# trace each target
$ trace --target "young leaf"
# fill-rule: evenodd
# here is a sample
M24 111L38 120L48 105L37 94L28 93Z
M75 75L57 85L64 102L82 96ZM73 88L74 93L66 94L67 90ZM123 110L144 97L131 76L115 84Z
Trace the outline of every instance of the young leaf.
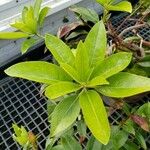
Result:
M55 99L61 96L63 96L70 93L74 92L80 89L81 88L80 85L76 84L72 82L58 82L56 83L51 85L47 87L45 93L46 97L48 97L50 99Z
M127 97L141 93L145 92L150 90L150 79L148 78L136 75L124 72L121 72L107 79L109 83L109 85L104 85L100 86L97 90L101 93L107 96L120 98L123 97Z
M16 39L25 38L29 37L29 34L21 32L1 32L0 35L0 39Z
M28 39L27 39L22 43L21 50L22 54L26 53L29 48L33 46L36 42L36 39L32 38Z
M72 136L67 135L61 138L61 140L62 144L64 148L64 150L82 150L82 149L81 145L76 141L76 139Z
M48 7L44 7L40 12L38 22L41 28L44 22L44 20L47 15L50 8Z
M87 85L90 86L96 86L100 85L109 84L109 83L106 79L101 76L98 76L94 78L90 81L89 81Z
M15 28L23 32L33 34L35 33L31 30L33 29L31 29L24 23L19 21L14 22L16 23L11 23L10 26Z
M5 70L5 73L10 76L14 77L18 77L34 81L49 84L56 83L58 81L70 81L72 80L60 67L50 63L42 61L38 61L34 62L30 61L31 62L24 62L16 64L12 66Z
M102 21L101 21L97 23L96 23L87 36L84 43L86 47L89 57L90 65L92 67L99 63L100 61L104 60L105 56L106 48L107 44L106 33L105 27Z
M80 17L86 22L90 21L94 23L94 24L98 22L99 21L99 17L97 13L93 10L82 7L72 7L74 8L70 8L70 10L80 15L78 16Z
M108 120L106 111L103 103L102 100L99 95L96 91L91 90L89 91L85 91L81 94L80 95L79 99L81 110L82 108L83 115L85 119L85 121L87 125L91 131L92 133L96 138L98 140L102 143L106 145L108 143L110 136L110 128ZM91 116L92 113L92 118Z
M107 3L111 0L96 0L98 3L104 6L105 4L109 4Z
M41 6L42 2L42 0L35 0L34 10L34 14L36 18L38 18Z
M71 66L65 63L61 63L60 65L62 69L63 68L70 76L71 77L77 82L80 83L80 79L77 71Z
M120 53L114 54L109 57L105 59L94 69L92 77L94 76L94 77L98 76L102 76L106 78L107 78L125 69L129 64L131 60L132 56L132 54L131 53L121 52Z
M115 5L108 5L107 8L109 11L123 11L131 13L132 11L132 6L130 2L126 1L121 1L123 2L120 2Z
M22 11L22 21L25 22L26 12L27 14L28 8L29 7L24 7Z
M87 75L89 68L89 57L87 53L87 50L85 46L82 42L83 41L80 41L77 47L77 50L75 60L75 66L77 71L80 78L80 81L86 81L88 77L88 73Z
M79 101L77 96L73 95L68 97L67 97L62 100L55 108L52 114L51 125L51 137L56 136L64 131L73 124L73 123L76 119L79 114L80 110Z
M60 63L65 63L69 64L74 65L74 61L75 59L73 54L69 47L62 41L56 37L52 35L48 34L47 34L45 38L45 43L47 47L53 55L60 65Z

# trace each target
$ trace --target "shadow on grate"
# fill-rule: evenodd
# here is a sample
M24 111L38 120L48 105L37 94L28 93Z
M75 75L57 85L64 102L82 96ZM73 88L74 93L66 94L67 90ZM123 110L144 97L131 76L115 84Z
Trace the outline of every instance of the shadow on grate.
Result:
M13 141L12 136L13 133L12 126L13 123L17 123L19 125L23 125L27 130L31 130L35 134L41 135L40 136L38 141L39 150L43 150L45 146L46 139L49 134L49 127L48 118L46 110L47 106L46 100L48 100L44 97L41 97L39 92L40 88L40 84L22 79L10 78L7 77L0 82L0 149L11 150L19 150L20 146L16 143ZM123 116L122 112L116 111L109 117L109 119L112 124L116 124ZM121 14L113 19L113 23L114 27L118 27L126 16L126 14ZM150 29L145 28L141 28L140 33L144 39L149 40L150 40ZM127 21L123 27L121 29L122 31L125 27L134 25L134 22L128 21ZM149 101L150 101L150 95L148 95L143 98L143 103ZM146 140L148 145L149 148L150 146L150 135L148 135ZM132 35L131 31L130 33L129 33L125 36L129 36ZM78 139L78 133L75 134L76 138ZM89 139L90 133L87 137L87 141ZM84 145L83 143L83 147L85 147Z
M17 123L18 125L22 125L28 129L28 130L32 130L34 134L39 134L40 136L38 140L39 149L43 149L45 145L45 140L49 133L49 130L47 116L46 108L47 108L46 102L46 98L40 96L39 92L40 86L40 84L34 83L30 81L20 79L12 78L7 78L2 84L1 82L0 91L0 121L0 149L16 150L20 149L18 145L13 141L12 136L13 131L12 130L12 123Z

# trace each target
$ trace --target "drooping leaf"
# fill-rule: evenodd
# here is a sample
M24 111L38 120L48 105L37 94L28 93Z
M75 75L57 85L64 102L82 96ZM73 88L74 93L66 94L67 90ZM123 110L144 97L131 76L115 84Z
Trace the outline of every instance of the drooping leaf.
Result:
M131 13L132 11L132 6L130 2L126 1L121 1L123 2L120 2L115 5L108 5L107 8L109 11L123 11Z
M117 97L119 98L123 97L127 97L141 93L148 91L150 91L150 79L148 78L136 75L125 72L121 72L107 79L109 83L109 85L104 85L100 86L97 90L101 93L107 96L113 97Z
M41 28L43 24L46 16L47 16L48 13L50 8L48 7L44 7L40 12L38 22Z
M82 150L82 147L81 146L73 136L65 135L67 136L65 136L61 138L61 142L64 148L64 150Z
M34 14L36 18L38 18L41 6L42 2L42 0L36 0L34 6Z
M145 120L147 119L142 117L138 115L133 114L135 115L131 115L130 118L138 125L144 130L148 132L150 132L150 130L148 122L149 121Z
M96 23L87 36L84 43L86 46L87 51L90 58L89 57L90 65L91 67L95 66L97 64L101 61L104 60L106 52L107 39L106 38L106 32L105 27L102 21L101 21L97 23Z
M70 93L74 92L80 89L81 87L81 86L77 84L72 82L68 82L62 81L63 82L58 82L47 87L45 93L46 96L50 99L55 99L61 96L63 96Z
M29 38L31 39L27 39L22 43L21 50L22 54L26 53L28 49L34 45L35 44L37 40L33 38Z
M91 131L92 133L96 138L98 140L102 143L106 145L108 143L110 136L110 129L108 120L106 111L103 103L102 100L99 95L96 91L91 90L89 91L85 91L81 94L80 95L79 99L81 108L83 113L84 118L87 125ZM91 116L92 113L92 118Z
M64 26L59 28L57 35L57 37L61 38L68 35L70 32L80 26L83 26L83 23L80 21L72 23L68 25L66 25Z
M80 17L86 22L90 21L94 23L94 24L98 22L99 21L99 17L97 13L93 10L87 8L81 7L72 7L74 8L70 8L70 10L78 14L79 16Z
M18 77L34 81L49 84L56 83L58 81L70 81L72 80L60 67L50 63L42 61L37 61L33 62L32 61L28 62L24 62L16 64L12 66L5 70L5 73L10 76L14 77Z
M53 114L52 112L51 127L51 137L56 136L56 135L61 133L73 124L73 123L76 119L79 114L80 110L79 101L77 96L73 95L74 96L70 96L63 99L55 108Z
M121 52L120 53L114 54L105 59L94 69L92 77L101 76L107 78L125 69L129 64L131 60L132 56L132 54L131 53Z
M0 35L0 39L9 39L7 40L12 39L16 39L25 38L29 37L29 34L21 32L1 32Z
M77 82L80 83L80 79L77 71L71 66L65 63L61 63L60 65L70 76L71 77Z
M85 46L82 42L83 41L80 41L77 47L77 50L75 60L75 67L77 71L80 78L80 81L87 81L88 79L89 63L89 57L87 53L87 50Z
M74 61L75 59L73 54L69 47L62 41L56 37L52 35L48 34L47 34L45 38L45 42L47 47L53 55L58 62L59 63L66 63L72 65L74 65Z

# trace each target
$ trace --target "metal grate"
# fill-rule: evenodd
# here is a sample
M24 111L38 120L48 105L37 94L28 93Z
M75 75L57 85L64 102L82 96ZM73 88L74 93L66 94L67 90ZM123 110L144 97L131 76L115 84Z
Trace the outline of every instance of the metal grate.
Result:
M12 123L17 123L18 125L22 125L36 134L39 134L40 136L38 140L38 145L40 150L43 150L45 146L46 139L49 134L49 129L48 118L46 110L47 106L47 100L45 97L41 97L40 94L40 84L22 79L8 77L0 81L0 149L9 150L19 150L20 146L16 143L13 141L12 136L13 132L11 126L12 128ZM123 116L122 112L115 111L109 118L112 124L116 124ZM125 14L121 14L121 15L113 19L113 26L118 27L121 22L125 17L126 16ZM147 40L150 40L150 29L146 28L142 28L140 31L141 35ZM146 95L141 102L145 102L150 101L150 95ZM129 26L133 25L134 23L130 21L128 21L121 30L126 27ZM150 134L146 139L148 147L150 147ZM129 36L132 34L130 33L129 33L125 36ZM78 134L76 134L76 137L78 137Z

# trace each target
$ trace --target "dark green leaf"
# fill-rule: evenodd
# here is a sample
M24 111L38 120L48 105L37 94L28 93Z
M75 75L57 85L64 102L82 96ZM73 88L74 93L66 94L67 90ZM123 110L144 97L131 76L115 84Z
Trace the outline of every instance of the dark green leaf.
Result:
M76 141L76 139L72 136L67 135L65 136L61 139L62 144L64 148L64 150L82 150L82 149L81 145Z

